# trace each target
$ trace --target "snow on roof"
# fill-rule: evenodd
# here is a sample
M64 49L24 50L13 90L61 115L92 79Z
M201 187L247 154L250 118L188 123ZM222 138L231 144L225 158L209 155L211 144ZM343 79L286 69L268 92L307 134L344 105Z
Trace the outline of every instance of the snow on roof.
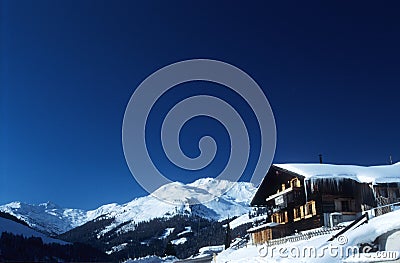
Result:
M324 164L273 164L276 166L303 176L307 179L326 178L345 178L354 180L363 183L370 183L374 184L383 183L400 183L400 162L391 165L369 166L344 165Z
M202 254L207 254L218 253L224 250L225 248L225 246L223 245L219 245L215 246L208 246L202 247L199 249L199 253Z
M255 232L255 231L269 227L273 227L279 225L279 223L272 222L268 222L270 223L263 224L259 226L254 227L247 230L248 233Z
M250 218L248 213L247 213L233 220L229 223L231 229L234 229L242 225L250 223L254 223L255 221L259 221L264 220L269 217L266 214L257 216Z

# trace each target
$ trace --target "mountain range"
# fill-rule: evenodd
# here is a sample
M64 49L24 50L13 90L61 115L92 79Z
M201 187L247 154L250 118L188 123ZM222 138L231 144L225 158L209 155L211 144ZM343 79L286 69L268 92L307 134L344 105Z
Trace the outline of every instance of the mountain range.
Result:
M98 218L109 218L109 224L98 232L99 237L118 227L120 233L132 231L137 223L151 220L157 218L170 218L176 215L189 215L196 216L212 220L219 221L241 215L246 213L250 210L249 203L256 190L253 184L246 182L233 182L208 178L203 178L189 184L184 184L176 182L165 185L157 190L157 196L174 196L174 203L163 202L152 195L137 198L125 204L119 204L113 203L104 205L94 210L88 210L68 208L62 208L51 202L36 205L19 202L14 202L0 206L0 210L10 214L25 222L34 229L52 236L58 235L83 225ZM214 198L217 193L223 193L221 196ZM200 201L212 199L204 204Z

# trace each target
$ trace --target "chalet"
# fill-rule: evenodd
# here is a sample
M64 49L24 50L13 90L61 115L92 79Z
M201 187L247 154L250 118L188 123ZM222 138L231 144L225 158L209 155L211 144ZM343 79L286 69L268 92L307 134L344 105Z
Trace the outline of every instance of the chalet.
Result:
M251 202L252 209L266 211L267 219L260 224L248 230L254 244L263 243L268 240L290 235L300 231L321 227L332 227L342 222L354 220L364 212L373 208L400 201L400 163L390 165L366 167L346 165L312 164L278 164L272 165L259 187Z

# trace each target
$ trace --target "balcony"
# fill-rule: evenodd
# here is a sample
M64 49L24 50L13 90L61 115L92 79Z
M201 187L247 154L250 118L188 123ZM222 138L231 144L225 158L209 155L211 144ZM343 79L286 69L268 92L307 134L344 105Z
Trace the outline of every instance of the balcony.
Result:
M285 195L287 195L292 191L301 189L301 183L299 179L295 177L288 182L288 186L289 186L288 188L284 182L281 186L281 189L278 189L277 193L272 195L267 198L266 199L267 202L275 199L276 200L274 201L279 203L275 205L279 205L279 204L284 202L286 200L283 200Z

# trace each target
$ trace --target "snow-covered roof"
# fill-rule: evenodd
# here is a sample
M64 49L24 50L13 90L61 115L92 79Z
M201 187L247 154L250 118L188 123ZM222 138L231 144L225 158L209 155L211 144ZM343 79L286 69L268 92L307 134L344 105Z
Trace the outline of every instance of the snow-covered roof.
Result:
M383 183L400 183L400 162L391 165L369 166L344 165L324 164L307 164L303 163L295 164L274 164L275 166L295 173L305 177L307 179L332 178L345 178L354 180L363 183L370 183L374 184Z
M248 233L257 231L258 230L263 229L269 227L273 227L279 225L279 223L272 222L268 222L270 223L263 224L259 226L254 227L247 230Z

